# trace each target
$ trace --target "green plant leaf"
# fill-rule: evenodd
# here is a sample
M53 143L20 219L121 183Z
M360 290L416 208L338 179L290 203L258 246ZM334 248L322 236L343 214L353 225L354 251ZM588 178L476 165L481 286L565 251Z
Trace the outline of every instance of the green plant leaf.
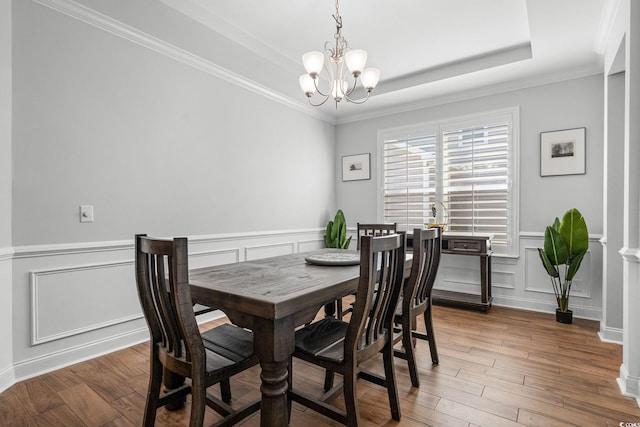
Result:
M565 276L565 280L568 281L572 281L579 268L582 261L584 257L587 252L586 248L585 250L581 252L571 260L571 262L566 272Z
M346 237L346 224L343 220L339 231L339 237L338 241L339 243L339 247L343 247Z
M561 224L561 223L558 217L556 217L554 223L553 222L552 226L556 231L559 231Z
M577 209L574 208L567 211L564 216L558 231L567 245L567 249L569 258L573 258L582 252L588 250L588 232L585 220L582 215Z
M339 232L339 226L337 223L337 218L331 222L330 238L333 241L337 240Z
M326 228L325 235L325 244L327 248L329 248L333 247L332 245L332 241L331 236L333 225L333 221L329 221Z
M552 277L559 277L559 273L557 269L549 259L546 254L543 248L538 248L539 255L546 270L548 274Z
M545 231L544 250L550 262L557 267L559 264L566 264L568 257L567 247L562 237L556 229L552 226L548 226Z

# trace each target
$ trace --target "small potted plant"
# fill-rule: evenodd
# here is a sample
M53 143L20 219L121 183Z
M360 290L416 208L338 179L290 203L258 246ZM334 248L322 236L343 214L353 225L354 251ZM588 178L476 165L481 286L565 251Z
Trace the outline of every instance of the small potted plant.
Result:
M351 240L351 236L347 238L346 236L347 232L346 225L346 221L343 212L339 209L336 214L334 220L330 220L327 225L324 240L327 248L331 248L348 249Z
M556 217L554 223L545 229L544 248L537 248L543 265L551 280L558 307L556 311L556 321L563 323L572 323L572 310L569 310L569 300L572 282L588 249L588 232L586 223L582 215L576 208L566 211L561 221Z

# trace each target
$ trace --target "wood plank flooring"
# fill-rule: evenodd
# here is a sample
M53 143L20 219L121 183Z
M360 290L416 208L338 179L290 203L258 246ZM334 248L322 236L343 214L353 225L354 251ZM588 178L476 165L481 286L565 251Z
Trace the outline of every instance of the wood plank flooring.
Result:
M454 308L435 306L434 317L440 364L432 366L427 343L418 340L418 362L420 366L421 385L419 389L411 387L406 362L395 359L401 401L402 419L398 424L391 419L385 390L364 380L358 383L360 411L364 426L444 426L448 427L503 426L619 426L623 423L640 423L640 410L635 400L622 396L616 383L621 360L621 346L601 342L597 336L598 322L575 319L572 325L558 324L553 315L496 307L485 314ZM148 377L148 343L136 346L18 383L0 394L0 426L129 427L141 425ZM259 371L257 367L232 379L232 392L236 406L259 396ZM323 371L296 360L294 366L294 386L316 396L322 392ZM334 422L294 403L291 425L296 427L335 426ZM157 426L186 426L188 422L188 407L178 411L158 410ZM244 421L243 426L259 426L259 413ZM218 415L208 409L204 425L217 421ZM381 361L367 364L367 369L381 372ZM342 407L342 395L331 402Z

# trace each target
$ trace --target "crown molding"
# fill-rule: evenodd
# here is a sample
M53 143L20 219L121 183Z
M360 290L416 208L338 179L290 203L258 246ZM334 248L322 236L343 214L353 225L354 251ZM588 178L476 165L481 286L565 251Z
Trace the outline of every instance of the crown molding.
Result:
M593 47L595 52L601 55L605 54L606 47L610 37L621 2L620 0L605 0L602 11L601 17L596 34Z
M293 99L201 57L128 25L72 0L31 0L36 3L71 17L163 55L228 82L298 111L334 125L336 121L333 116L326 114L319 110L310 108L307 104Z

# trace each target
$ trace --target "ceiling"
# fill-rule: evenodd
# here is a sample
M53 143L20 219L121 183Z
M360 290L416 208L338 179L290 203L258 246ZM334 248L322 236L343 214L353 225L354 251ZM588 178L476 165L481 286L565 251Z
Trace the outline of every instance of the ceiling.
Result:
M352 48L366 49L369 55L368 66L380 68L381 79L370 100L361 105L326 102L321 111L338 122L373 116L402 105L406 108L416 108L442 102L598 73L602 71L602 42L607 36L607 18L618 4L616 0L342 0L339 10L344 22L342 32ZM220 33L273 63L291 83L278 93L299 102L307 102L298 85L297 76L304 73L300 57L309 50L322 50L325 41L333 41L335 0L160 0L165 4Z

